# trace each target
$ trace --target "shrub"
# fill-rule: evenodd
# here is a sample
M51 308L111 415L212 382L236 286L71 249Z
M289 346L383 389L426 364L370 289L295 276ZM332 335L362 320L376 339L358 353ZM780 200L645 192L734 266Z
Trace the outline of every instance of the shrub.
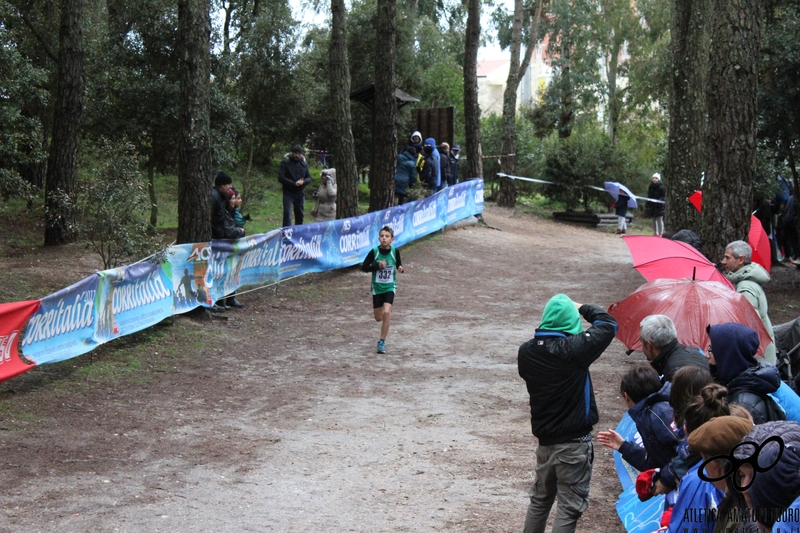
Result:
M102 140L100 146L89 146L82 153L86 154L79 171L76 198L77 232L80 239L85 240L88 248L100 255L105 269L113 268L127 262L157 253L163 252L163 245L147 221L151 205L146 189L147 180L139 169L140 159L131 143Z

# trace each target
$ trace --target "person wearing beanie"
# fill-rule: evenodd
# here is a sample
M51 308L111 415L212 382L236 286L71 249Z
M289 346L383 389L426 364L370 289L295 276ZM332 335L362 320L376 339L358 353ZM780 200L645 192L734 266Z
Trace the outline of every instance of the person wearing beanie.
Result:
M212 239L235 239L244 236L244 230L237 227L232 215L228 209L228 202L230 193L232 189L232 178L226 173L220 170L215 178L214 187L212 190L212 211L211 215L212 229Z
M292 226L292 210L294 214L294 221L297 226L304 223L304 215L305 201L304 190L307 185L311 183L311 176L303 154L304 150L301 145L294 145L289 155L283 159L279 168L278 179L283 188L283 227Z
M734 489L741 493L746 504L763 528L769 532L779 519L784 525L796 522L795 517L782 516L782 511L794 505L800 494L800 424L790 421L776 421L755 426L738 444L732 453L735 459L746 462L727 479L735 478ZM764 471L755 473L751 465L745 461L756 456L758 463ZM783 441L783 450L776 439ZM761 449L756 452L756 445ZM781 528L788 532L793 530Z
M654 236L661 237L664 232L665 198L666 196L664 186L662 182L660 173L654 173L651 180L651 183L648 188L648 198L657 201L647 201L646 208L647 213L652 219Z
M449 185L454 185L459 182L459 160L460 148L457 144L451 148L449 153L450 175L450 179L448 182Z
M725 507L726 489L726 481L721 479L712 483L701 478L699 473L702 468L705 475L712 479L723 477L726 466L724 460L709 460L719 456L729 456L732 450L753 427L752 421L746 418L728 415L724 415L711 418L690 433L688 439L689 448L694 452L700 454L703 461L692 466L682 480L680 486L668 529L670 533L693 531L714 530L718 515L717 510Z
M617 321L598 306L577 304L564 294L556 294L545 305L541 322L533 338L521 346L518 353L518 372L525 382L530 399L531 429L539 443L536 452L536 479L529 492L530 500L523 528L524 533L544 532L552 505L557 497L558 504L552 530L564 533L575 531L578 519L587 508L594 453L591 432L599 417L589 371L590 365L601 356L616 335ZM592 324L585 332L580 318Z

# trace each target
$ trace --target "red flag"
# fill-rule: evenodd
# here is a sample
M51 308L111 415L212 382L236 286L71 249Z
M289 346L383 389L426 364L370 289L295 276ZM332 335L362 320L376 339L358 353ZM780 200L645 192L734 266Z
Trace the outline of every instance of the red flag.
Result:
M22 328L32 314L38 310L40 304L39 300L0 304L0 382L4 381L21 374L37 366L23 362L18 351L18 343L21 338L21 332Z
M700 212L702 211L702 191L697 190L688 197L688 201Z

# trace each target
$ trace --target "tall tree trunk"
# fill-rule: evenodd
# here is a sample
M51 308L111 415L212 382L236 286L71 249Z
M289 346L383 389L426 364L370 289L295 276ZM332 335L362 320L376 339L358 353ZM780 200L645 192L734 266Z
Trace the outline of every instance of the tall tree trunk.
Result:
M503 107L503 112L501 120L501 172L514 175L516 168L516 113L517 91L520 81L528 68L533 51L538 40L538 27L542 8L543 0L538 0L529 15L530 24L524 60L520 61L520 56L522 44L522 28L525 18L522 0L515 0L514 16L510 49L510 66L504 94ZM513 180L506 178L500 180L500 185L497 205L505 207L514 207L516 203L516 187Z
M571 71L572 41L571 43L571 28L567 24L561 37L560 49L561 55L560 89L561 108L560 111L558 129L558 137L564 139L570 137L574 118L574 98L572 86Z
M55 100L56 101L50 150L46 174L45 205L45 245L54 245L63 244L74 240L74 207L79 125L82 113L85 84L83 61L82 0L61 0L61 21L59 37L58 75Z
M333 119L333 151L337 177L337 218L346 218L358 216L358 171L352 129L352 120L349 96L351 87L349 70L346 35L346 14L344 0L331 0L331 31L329 55L330 67L330 84Z
M396 129L397 113L397 106L394 94L395 88L395 71L396 53L395 49L396 31L396 0L378 0L376 17L375 78L375 101L374 112L375 116L373 138L374 154L373 167L370 172L370 212L381 210L392 206L394 198L394 175L397 153L397 133Z
M753 201L752 190L756 169L758 63L760 50L762 0L713 0L713 14L710 19L712 28L709 83L708 102L708 150L707 169L703 190L702 230L703 252L713 260L721 258L727 244L735 240L746 240L749 230Z
M211 191L213 182L210 137L210 18L209 14L210 0L179 0L178 8L180 74L180 108L179 112L180 134L178 145L178 244L208 241L211 236Z
M466 25L464 71L464 93L465 133L468 174L468 178L483 177L480 117L481 112L478 100L477 67L477 58L480 41L480 26L481 0L468 0L468 16Z
M666 189L666 227L673 231L684 229L698 229L699 217L695 209L686 199L701 186L701 177L705 168L707 125L707 97L709 58L706 52L710 45L710 32L708 26L711 15L710 0L674 0L672 11L670 52L672 77L669 110L670 116L667 159L664 171L664 182Z
M617 80L619 56L622 42L615 38L607 61L607 91L608 95L607 116L607 134L612 145L616 145L616 132L619 115L620 106L617 87Z

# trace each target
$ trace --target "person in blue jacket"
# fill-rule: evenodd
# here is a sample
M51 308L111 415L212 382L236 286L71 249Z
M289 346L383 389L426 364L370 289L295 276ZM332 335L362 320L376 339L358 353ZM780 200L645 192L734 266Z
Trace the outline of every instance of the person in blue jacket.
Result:
M416 183L417 175L416 164L417 156L416 149L412 144L407 144L403 150L397 157L397 161L395 173L395 195L398 205L402 205L407 201L408 189Z
M436 149L437 145L435 140L433 137L425 138L425 144L433 147L432 155L435 162L434 169L435 181L435 185L432 189L433 192L438 192L441 188L441 169L440 167L441 163L440 154L438 150Z
M673 421L673 410L669 403L671 383L667 381L662 387L658 372L648 365L638 365L627 372L622 379L620 391L628 407L628 414L634 422L641 438L643 446L624 440L620 434L611 429L598 433L598 441L605 446L619 451L624 460L640 472L654 468L662 468L676 456L679 439Z

